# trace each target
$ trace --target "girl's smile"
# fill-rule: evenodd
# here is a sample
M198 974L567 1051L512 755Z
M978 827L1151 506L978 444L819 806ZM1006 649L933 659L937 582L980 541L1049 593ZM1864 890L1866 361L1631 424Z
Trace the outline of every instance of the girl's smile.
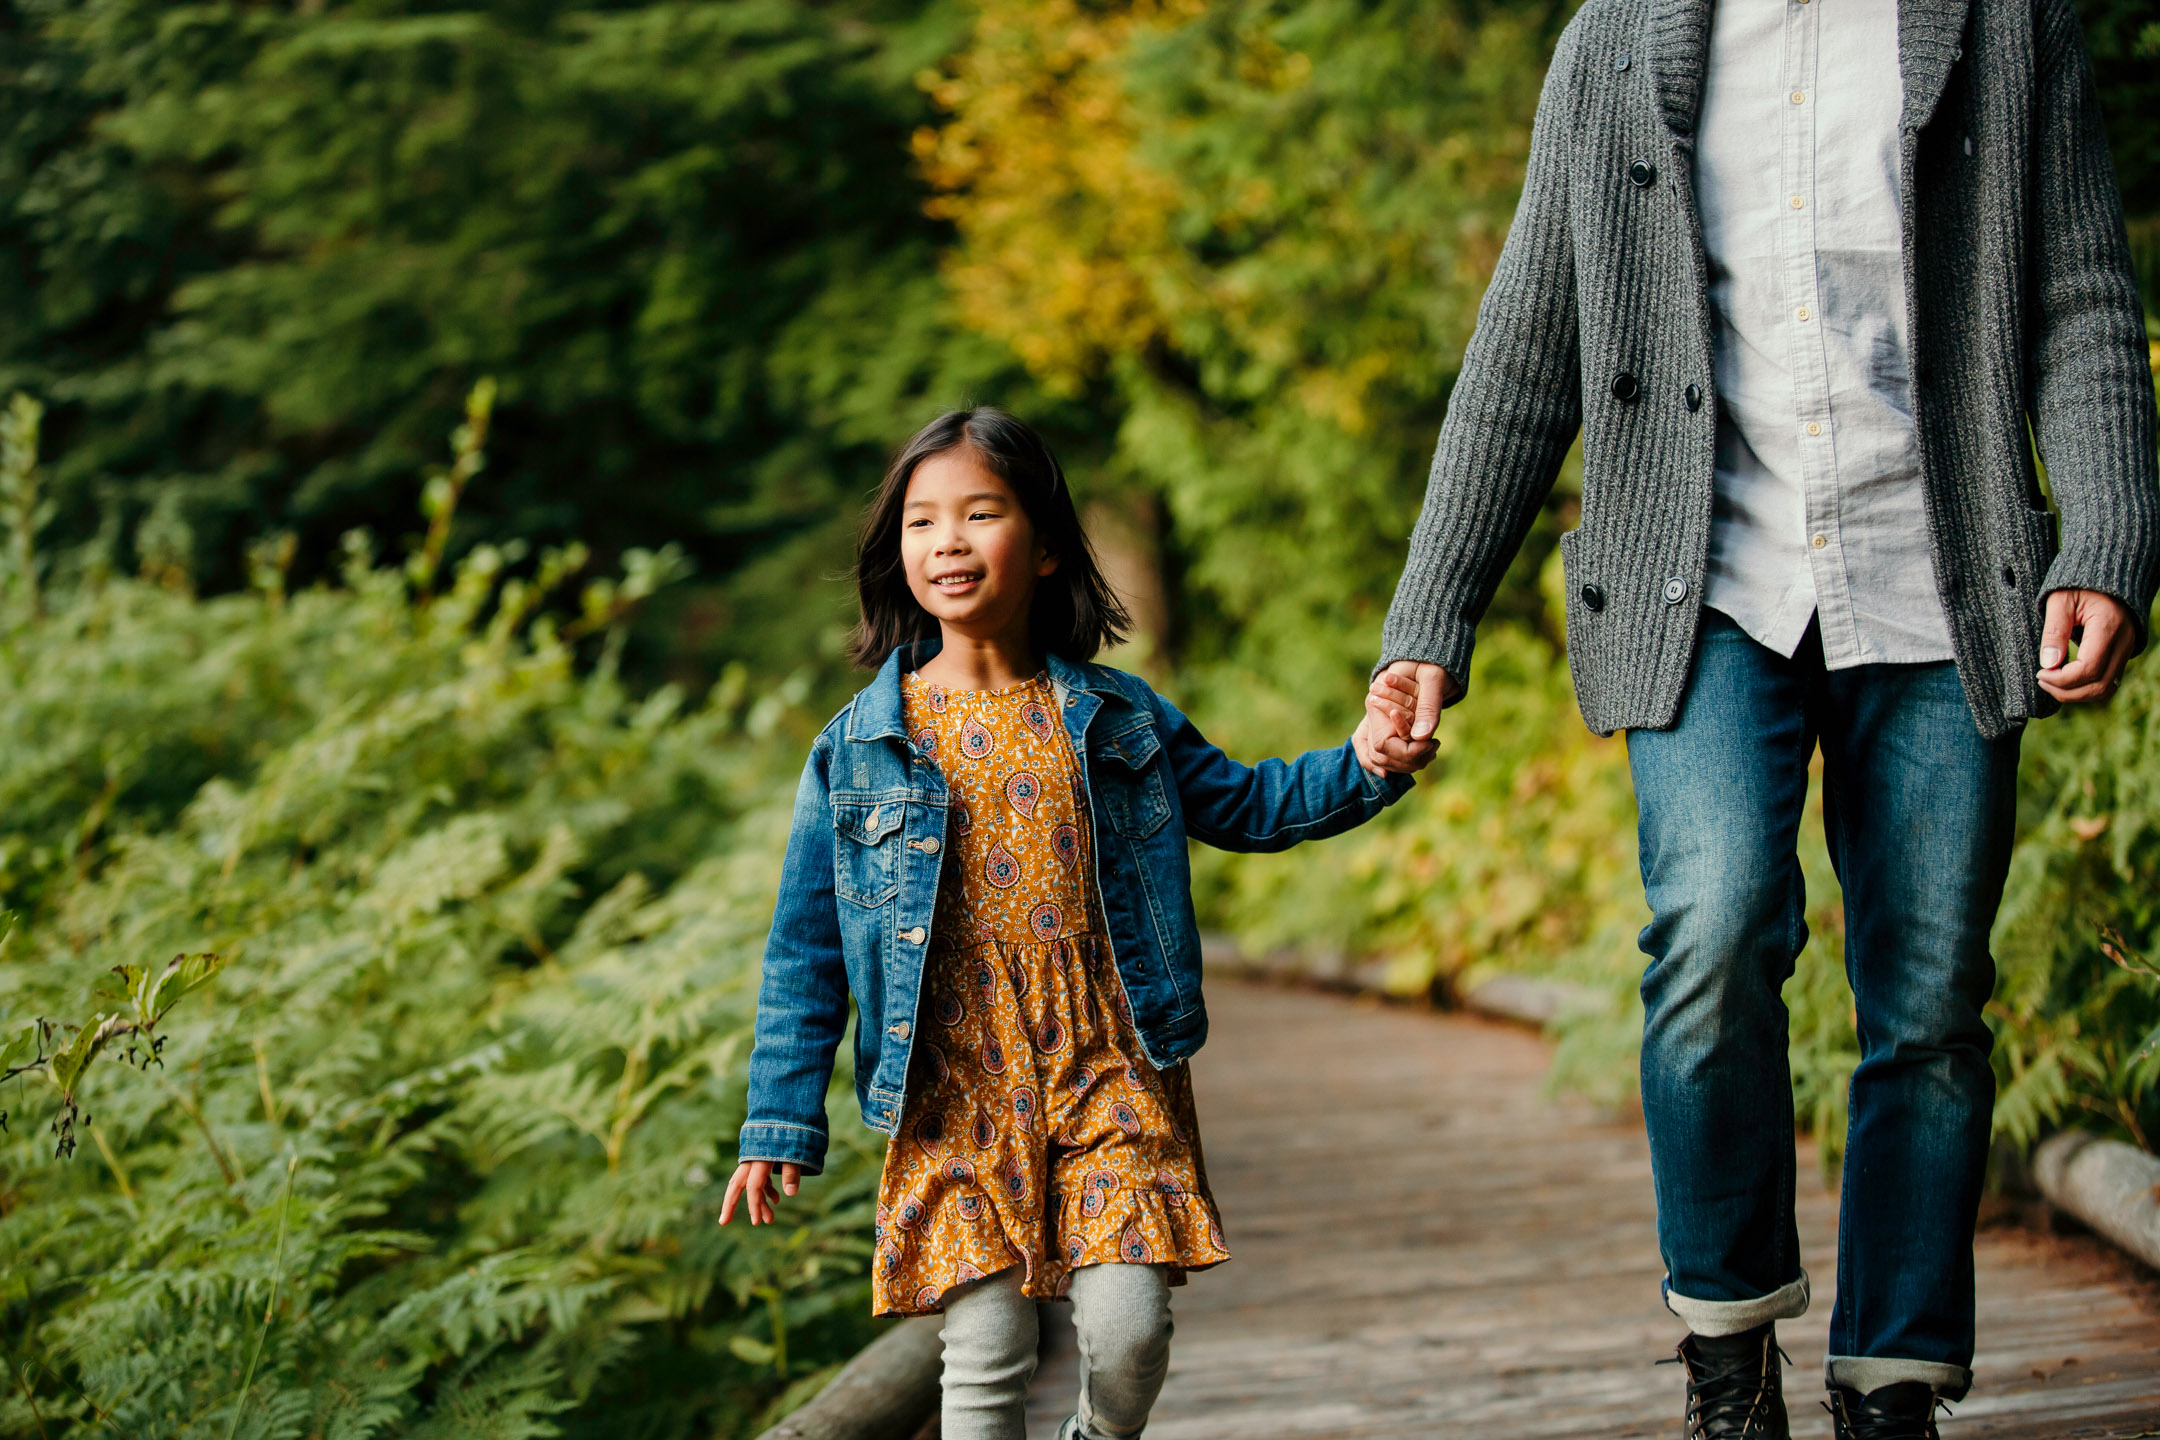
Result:
M944 652L924 666L924 672L956 688L995 688L1033 673L1039 658L1031 653L1029 623L1037 582L1057 569L1059 559L1045 549L1027 512L1008 482L988 467L973 448L963 445L922 461L908 481L901 513L900 556L909 589L923 609L938 622L946 640Z

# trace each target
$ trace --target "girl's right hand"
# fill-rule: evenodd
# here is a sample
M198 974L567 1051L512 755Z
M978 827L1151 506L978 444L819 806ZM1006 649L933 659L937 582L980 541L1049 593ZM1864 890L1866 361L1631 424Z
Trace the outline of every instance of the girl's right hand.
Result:
M795 1195L799 1188L801 1168L798 1164L753 1160L741 1162L729 1181L717 1222L723 1226L730 1223L739 1200L745 1200L749 1221L752 1226L775 1223L774 1204L782 1191L789 1196ZM780 1182L775 1186L773 1176L777 1168Z

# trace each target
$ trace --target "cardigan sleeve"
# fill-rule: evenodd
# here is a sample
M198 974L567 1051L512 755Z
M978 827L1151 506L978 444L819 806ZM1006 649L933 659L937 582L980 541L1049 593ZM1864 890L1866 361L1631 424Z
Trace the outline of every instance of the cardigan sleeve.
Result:
M2127 605L2138 622L2140 647L2160 575L2160 492L2156 492L2154 384L2125 227L2091 69L2071 0L2039 0L2031 239L2027 280L2031 306L2027 404L2034 437L2061 519L2060 549L2046 576L2043 590L2086 589L2107 593Z
M1553 483L1582 418L1575 264L1569 214L1568 176L1580 55L1573 27L1563 37L1542 91L1533 129L1523 194L1477 320L1438 440L1421 511L1385 624L1380 666L1406 659L1440 664L1449 673L1452 704L1465 686L1475 629Z

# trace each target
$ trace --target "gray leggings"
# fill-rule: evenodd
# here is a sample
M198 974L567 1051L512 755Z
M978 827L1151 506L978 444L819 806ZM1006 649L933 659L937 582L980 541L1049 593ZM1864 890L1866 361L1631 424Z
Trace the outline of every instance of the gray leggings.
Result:
M1166 1373L1172 1328L1166 1274L1160 1267L1113 1263L1086 1267L1072 1273L1070 1289L1080 1360L1079 1422L1081 1435L1091 1440L1133 1440L1141 1435ZM941 1440L1024 1440L1026 1393L1036 1365L1039 1336L1035 1301L1022 1294L1022 1270L1017 1266L947 1292L944 1302Z

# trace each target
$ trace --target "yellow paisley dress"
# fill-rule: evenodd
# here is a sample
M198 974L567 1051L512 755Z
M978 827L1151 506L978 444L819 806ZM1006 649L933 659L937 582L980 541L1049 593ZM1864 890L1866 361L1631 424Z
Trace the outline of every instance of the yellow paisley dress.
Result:
M1144 1056L1094 903L1092 844L1080 772L1047 677L991 692L954 692L909 674L904 683L905 724L916 745L938 764L948 784L947 854L940 882L906 1109L886 1155L878 1196L872 1301L877 1315L935 1313L952 1287L1020 1264L1029 1296L1058 1297L1074 1268L1120 1261L1198 1270L1230 1258L1204 1171L1187 1067L1158 1072Z

